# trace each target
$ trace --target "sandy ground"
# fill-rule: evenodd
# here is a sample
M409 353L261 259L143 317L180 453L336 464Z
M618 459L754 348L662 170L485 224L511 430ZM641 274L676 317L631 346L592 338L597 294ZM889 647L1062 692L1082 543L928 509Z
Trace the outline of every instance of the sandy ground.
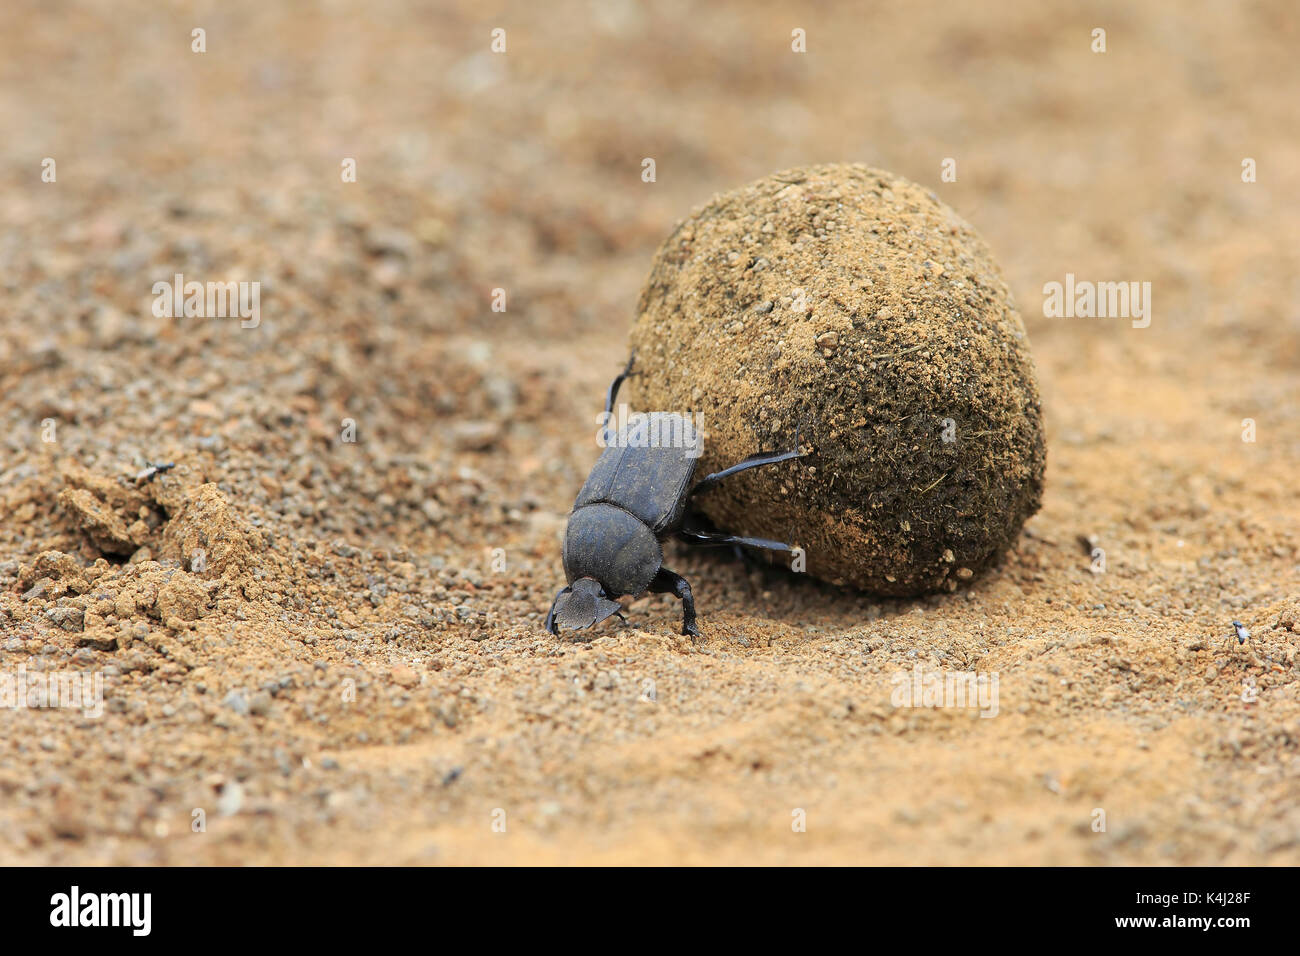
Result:
M333 4L11 4L0 55L0 677L101 676L104 709L0 708L0 863L1290 863L1300 862L1300 561L1300 394L1298 21L1285 1L1242 3L891 5L667 4ZM888 601L698 553L672 556L695 586L705 640L691 644L671 596L640 599L588 644L555 640L539 624L556 586L565 513L595 456L593 414L625 355L639 289L656 246L694 205L772 170L822 161L868 162L929 186L982 233L1004 268L1033 340L1049 437L1045 501L1002 568L945 597ZM1152 283L1152 321L1044 318L1042 286L1066 277ZM154 315L152 286L178 273L195 282L260 281L260 318ZM894 706L894 678L915 669L999 675L998 711ZM147 462L176 462L171 472L136 482ZM1251 630L1249 643L1225 642L1235 618ZM506 28L506 53L490 51L493 27ZM1107 52L1091 52L1093 28L1107 30ZM193 28L206 29L206 53L191 52Z

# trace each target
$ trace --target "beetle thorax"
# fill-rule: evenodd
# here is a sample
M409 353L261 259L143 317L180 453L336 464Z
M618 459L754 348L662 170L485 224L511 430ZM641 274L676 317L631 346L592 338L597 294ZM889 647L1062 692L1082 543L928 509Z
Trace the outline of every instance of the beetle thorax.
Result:
M578 507L570 514L564 547L563 560L567 579L571 582L583 577L595 578L610 597L640 593L646 589L662 564L662 549L652 529L632 514L611 504L602 502Z

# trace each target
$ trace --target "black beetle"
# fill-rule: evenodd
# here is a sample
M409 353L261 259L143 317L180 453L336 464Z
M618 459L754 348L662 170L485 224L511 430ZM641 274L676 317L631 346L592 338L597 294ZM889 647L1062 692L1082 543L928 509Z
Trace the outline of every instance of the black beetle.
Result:
M674 413L650 413L627 425L611 444L612 429L604 432L606 446L578 495L568 521L562 559L568 584L557 593L543 626L557 636L561 625L574 631L592 626L622 611L616 597L650 592L675 594L683 603L683 634L699 638L691 587L684 578L663 566L662 542L673 536L690 544L747 546L790 553L791 546L775 541L686 527L690 500L728 477L749 469L801 457L797 430L793 452L760 452L691 484L703 441L688 418ZM632 373L634 355L607 393L604 421L609 421L620 384Z

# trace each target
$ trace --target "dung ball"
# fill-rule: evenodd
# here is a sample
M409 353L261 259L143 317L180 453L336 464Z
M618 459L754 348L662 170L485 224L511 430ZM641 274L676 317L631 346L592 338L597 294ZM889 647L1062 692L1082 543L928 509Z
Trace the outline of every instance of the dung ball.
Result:
M760 450L791 450L798 436L805 457L736 474L695 498L694 505L721 530L785 541L801 549L805 571L833 583L898 597L954 589L998 562L1040 504L1045 466L1045 446L1038 386L1025 329L1000 270L974 229L925 188L883 170L839 164L812 166L778 173L717 197L679 224L658 251L642 293L632 337L637 373L629 382L628 399L636 409L690 413L706 439L696 477L730 466Z

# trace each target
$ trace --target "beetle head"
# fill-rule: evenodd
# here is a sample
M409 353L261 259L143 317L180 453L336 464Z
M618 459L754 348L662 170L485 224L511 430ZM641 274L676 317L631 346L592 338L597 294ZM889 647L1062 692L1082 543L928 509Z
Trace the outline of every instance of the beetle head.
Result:
M576 579L558 598L555 605L555 622L566 629L579 630L593 626L620 612L622 607L618 602L609 600L599 582L589 576Z

